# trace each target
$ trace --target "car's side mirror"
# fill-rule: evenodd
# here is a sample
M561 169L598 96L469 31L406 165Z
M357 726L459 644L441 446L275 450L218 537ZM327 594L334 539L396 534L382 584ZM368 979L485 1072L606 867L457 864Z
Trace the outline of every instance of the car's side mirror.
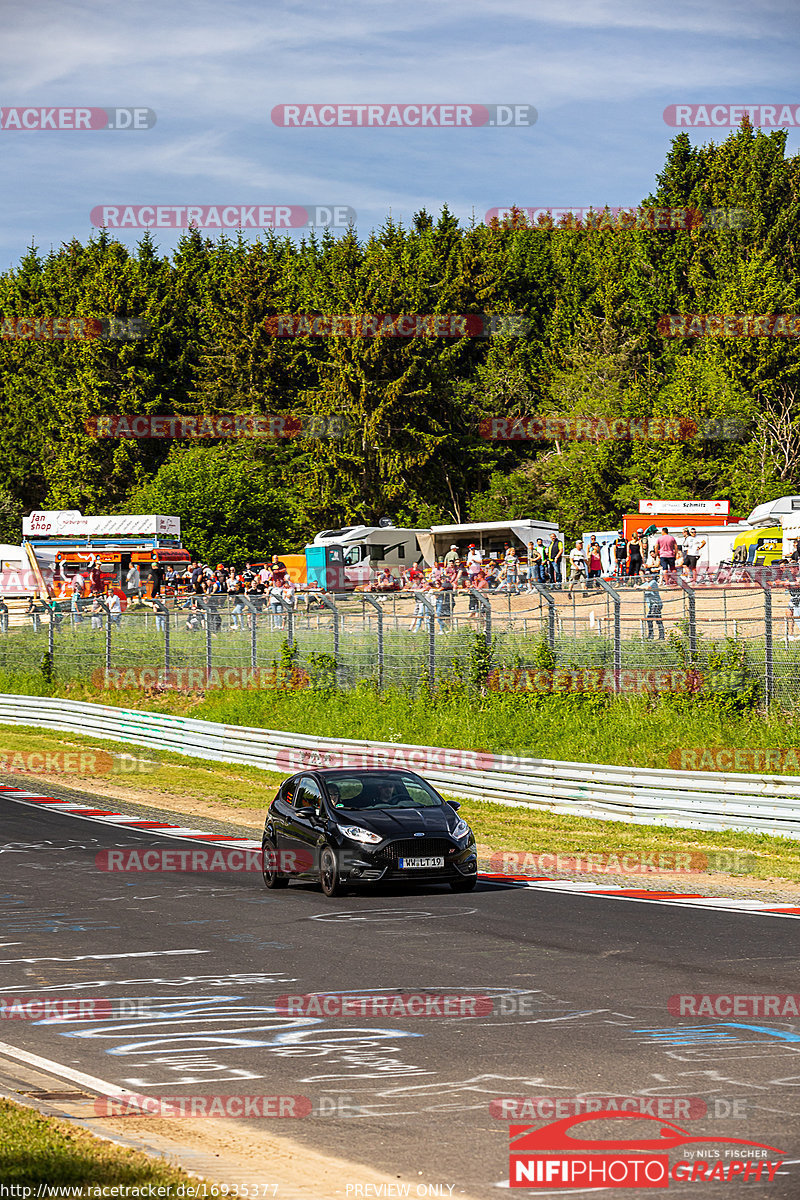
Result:
M317 815L317 809L313 806L304 806L295 810L297 815L309 818L313 817Z
M460 802L453 800L448 800L445 802L453 808L456 812L461 806Z

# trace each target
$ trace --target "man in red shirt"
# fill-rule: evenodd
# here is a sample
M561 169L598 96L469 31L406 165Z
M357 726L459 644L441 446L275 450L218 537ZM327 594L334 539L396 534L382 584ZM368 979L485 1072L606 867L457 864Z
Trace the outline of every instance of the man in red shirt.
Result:
M677 541L669 532L668 527L663 527L661 535L657 540L657 544L662 574L661 582L666 584L675 582L675 566L677 550Z

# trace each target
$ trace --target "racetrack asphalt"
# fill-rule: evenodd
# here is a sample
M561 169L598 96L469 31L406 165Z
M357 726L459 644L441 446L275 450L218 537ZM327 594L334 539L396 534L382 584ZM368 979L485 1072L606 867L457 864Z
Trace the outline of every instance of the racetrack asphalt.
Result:
M667 1007L675 994L793 994L797 983L798 925L792 920L548 892L486 882L465 896L443 887L380 890L327 899L310 883L268 893L257 872L106 872L96 866L95 855L112 848L187 849L185 843L1 799L0 898L0 1000L92 998L137 1001L154 1010L83 1020L3 1020L0 1041L149 1097L288 1095L308 1097L313 1114L299 1120L260 1120L312 1148L443 1189L428 1195L495 1196L508 1175L508 1120L497 1119L489 1103L502 1097L639 1097L646 1112L653 1098L694 1098L690 1116L660 1114L695 1136L744 1139L781 1147L785 1164L772 1182L669 1182L670 1195L712 1197L721 1194L797 1200L800 1184L800 1019L677 1017ZM493 999L493 1012L471 1016L395 1016L291 1017L275 1011L278 996L317 993L475 994ZM656 1123L633 1121L575 1131L589 1137L655 1137ZM541 1106L513 1120L540 1126L557 1116ZM603 1194L650 1197L653 1189L626 1188ZM724 1142L673 1152L683 1159L713 1145L724 1156Z

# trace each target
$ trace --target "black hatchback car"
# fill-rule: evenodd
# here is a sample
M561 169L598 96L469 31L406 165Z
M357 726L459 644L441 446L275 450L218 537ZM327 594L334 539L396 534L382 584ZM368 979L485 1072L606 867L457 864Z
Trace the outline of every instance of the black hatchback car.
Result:
M300 772L284 782L269 807L263 837L263 874L267 888L286 887L291 877L318 879L326 896L337 896L347 887L384 881L447 882L454 891L472 891L477 880L477 859L474 835L466 822L457 815L458 801L445 801L426 781L412 771L380 769L325 769Z

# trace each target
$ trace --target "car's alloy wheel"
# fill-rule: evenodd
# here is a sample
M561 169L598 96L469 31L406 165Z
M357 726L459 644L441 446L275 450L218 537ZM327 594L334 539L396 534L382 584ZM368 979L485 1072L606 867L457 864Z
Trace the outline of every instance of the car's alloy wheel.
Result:
M472 876L459 879L450 880L450 888L455 892L467 892L471 891L475 888L477 881L477 876Z
M268 889L283 888L288 886L290 880L287 876L280 874L277 868L277 848L271 840L267 839L263 842L262 853L262 872L265 885Z
M325 846L322 851L320 859L320 883L323 893L329 897L341 895L344 889L341 881L335 852L330 847Z

